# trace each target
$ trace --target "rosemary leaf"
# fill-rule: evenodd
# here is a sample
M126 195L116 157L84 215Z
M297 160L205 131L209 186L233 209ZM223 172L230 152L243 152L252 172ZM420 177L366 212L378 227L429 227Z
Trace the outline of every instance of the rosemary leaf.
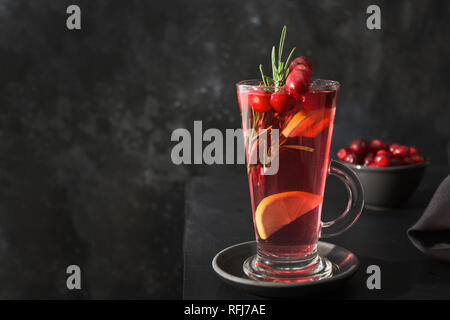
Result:
M273 46L272 49L271 57L272 61L272 68L273 78L276 83L277 80L277 76L276 69L277 71L276 63L276 59L275 46Z
M266 77L264 74L264 72L262 64L259 65L259 66L263 82L265 86L268 86L267 82Z
M280 39L279 49L278 58L278 64L280 65L282 57L283 50L285 39L287 27L285 25L282 30L281 36Z
M294 47L291 51L286 61L285 68L284 72L285 70L285 73L287 69L288 70L294 51L295 53L296 48Z

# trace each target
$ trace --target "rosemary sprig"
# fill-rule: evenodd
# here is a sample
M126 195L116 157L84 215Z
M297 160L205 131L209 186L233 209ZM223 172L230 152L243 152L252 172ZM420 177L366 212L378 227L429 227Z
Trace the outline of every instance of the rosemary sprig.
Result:
M273 85L277 87L281 87L285 85L286 79L289 73L289 65L296 48L295 47L291 50L285 63L282 59L283 52L286 34L287 26L283 26L278 49L278 56L277 58L275 45L272 47L271 56L272 74L272 78L271 78L264 74L263 66L260 63L260 70L263 82L265 86Z

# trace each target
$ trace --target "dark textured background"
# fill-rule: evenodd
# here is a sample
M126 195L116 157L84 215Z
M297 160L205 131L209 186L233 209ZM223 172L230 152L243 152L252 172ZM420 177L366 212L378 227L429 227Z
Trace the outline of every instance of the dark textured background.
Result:
M203 128L236 128L240 126L234 83L240 80L258 77L258 63L265 63L268 69L270 47L277 42L283 24L288 25L287 44L313 60L316 76L338 80L342 83L335 128L333 151L356 136L375 137L419 146L433 163L447 163L450 137L450 121L448 85L450 46L448 42L450 5L448 1L184 1L36 1L2 0L0 8L0 298L180 298L182 290L182 247L185 185L192 176L226 170L245 172L242 166L174 166L170 160L170 133L177 128L192 128L193 120L203 120ZM83 291L70 293L65 286L65 268L70 264L80 264L83 274ZM66 6L77 3L82 9L82 31L70 31L65 28ZM379 4L382 11L382 31L369 31L365 26L367 5Z

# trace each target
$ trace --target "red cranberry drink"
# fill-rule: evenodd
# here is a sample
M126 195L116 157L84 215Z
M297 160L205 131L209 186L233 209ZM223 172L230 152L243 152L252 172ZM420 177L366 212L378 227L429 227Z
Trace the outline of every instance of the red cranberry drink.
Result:
M330 228L326 235L334 235L347 229L358 217L362 209L362 190L358 180L352 171L338 162L330 162L329 155L338 92L340 87L339 82L328 80L312 79L313 65L307 58L301 57L291 60L295 49L293 49L285 62L281 62L286 28L282 32L277 60L274 46L272 52L272 77L267 76L260 64L261 80L243 81L237 84L238 98L241 113L247 160L247 167L255 232L257 243L257 255L248 259L244 265L244 271L250 278L268 281L300 281L320 279L331 275L332 267L328 261L317 254L317 243L324 227ZM321 213L326 179L328 172L339 176L347 183L350 194L349 206L340 219L333 222L321 223Z

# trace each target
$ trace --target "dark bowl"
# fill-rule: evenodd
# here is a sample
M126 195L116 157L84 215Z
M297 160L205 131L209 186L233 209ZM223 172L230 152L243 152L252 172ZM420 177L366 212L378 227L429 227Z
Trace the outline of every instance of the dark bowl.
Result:
M428 164L425 162L423 163L403 166L381 167L370 167L345 163L345 164L356 173L363 187L364 193L365 206L371 209L378 209L380 210L398 207L403 203L410 198L419 185L423 177Z

